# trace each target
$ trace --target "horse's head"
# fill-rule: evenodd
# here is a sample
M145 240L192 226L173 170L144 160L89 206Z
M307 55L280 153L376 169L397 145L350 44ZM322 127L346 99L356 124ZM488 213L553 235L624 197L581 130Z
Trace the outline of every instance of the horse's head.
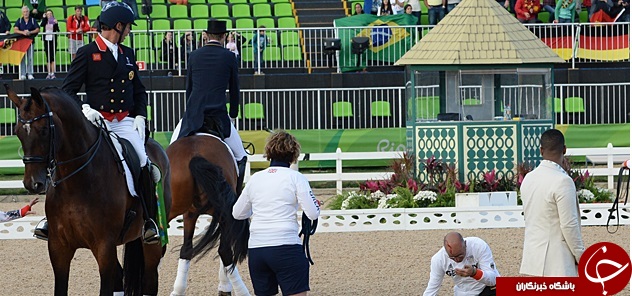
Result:
M8 96L18 110L18 121L15 127L15 133L22 144L22 148L24 153L23 161L25 165L25 172L23 182L26 189L32 193L43 193L47 187L47 169L49 164L53 159L54 149L53 144L54 140L54 124L52 112L37 89L31 87L31 97L21 98L5 83Z

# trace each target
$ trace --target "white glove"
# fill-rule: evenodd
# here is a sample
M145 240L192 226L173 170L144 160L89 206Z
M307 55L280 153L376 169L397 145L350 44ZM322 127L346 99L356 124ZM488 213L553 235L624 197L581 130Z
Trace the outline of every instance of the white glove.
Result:
M146 125L145 121L145 117L140 115L137 115L134 120L133 127L138 133L142 141L146 140L145 139L145 129Z
M102 114L100 113L96 110L91 108L89 104L83 104L82 107L82 111L85 117L92 123L96 126L99 127L99 119L103 118Z

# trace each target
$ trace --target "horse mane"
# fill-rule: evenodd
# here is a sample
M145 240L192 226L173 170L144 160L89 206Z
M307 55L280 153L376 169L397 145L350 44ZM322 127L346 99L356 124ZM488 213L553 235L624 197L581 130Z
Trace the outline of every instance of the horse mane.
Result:
M63 115L63 121L69 123L69 126L79 127L80 126L94 126L84 119L84 116L77 101L60 88L52 86L47 86L39 89L41 95L44 97L51 108L55 112L57 116ZM89 127L88 130L92 130Z

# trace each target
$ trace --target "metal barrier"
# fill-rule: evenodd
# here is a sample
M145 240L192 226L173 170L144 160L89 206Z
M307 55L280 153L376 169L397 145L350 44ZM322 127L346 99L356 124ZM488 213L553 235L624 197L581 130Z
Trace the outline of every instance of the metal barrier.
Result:
M237 34L237 44L240 55L239 64L242 69L255 69L260 66L263 71L270 69L291 69L304 73L308 73L315 69L335 68L339 72L341 67L355 67L356 57L351 51L337 51L333 58L324 48L323 39L340 37L342 30L352 30L373 29L370 27L308 27L304 28L266 28L266 34L271 42L259 58L260 63L255 64L255 55L259 55L252 47L251 40L257 33L257 29L230 29ZM581 24L526 24L525 26L575 68L577 63L629 62L629 47L626 39L630 24L618 23L599 26L587 23ZM188 66L188 53L204 45L202 28L190 30L134 30L123 43L135 49L137 60L146 62L147 70L162 70L170 72L174 75L184 75ZM57 73L67 72L72 59L68 50L68 32L56 33L57 50L55 54ZM411 42L396 43L390 50L394 52L403 52L408 50L423 38L433 26L402 26L410 36ZM34 47L35 52L33 60L36 74L48 73L46 55L41 36L36 36ZM393 62L367 59L367 55L360 55L362 63L370 67L392 66ZM166 32L172 32L175 49L172 54L163 50L163 40ZM7 74L18 74L18 66L5 65ZM84 42L89 42L93 39L94 33L85 35Z

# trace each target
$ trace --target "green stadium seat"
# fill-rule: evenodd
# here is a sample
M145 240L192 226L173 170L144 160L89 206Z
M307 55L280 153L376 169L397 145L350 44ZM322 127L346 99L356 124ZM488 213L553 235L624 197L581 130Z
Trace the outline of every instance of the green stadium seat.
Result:
M589 12L585 9L581 11L579 15L579 22L583 23L587 23L590 22L589 19Z
M175 30L188 30L192 29L192 24L190 20L186 19L178 19L174 20L174 26L173 26Z
M60 32L66 32L67 30L67 26L65 21L58 21L58 27L59 25Z
M33 54L33 65L36 66L43 66L47 64L47 62L46 55L44 51L38 50L40 51L34 51ZM47 69L44 70L47 71Z
M265 118L265 114L263 104L259 103L248 103L244 105L243 106L243 115L245 119L263 119Z
M550 13L547 11L542 11L537 14L537 16L538 20L543 23L549 23L549 19Z
M249 18L251 17L250 6L247 4L236 4L232 6L232 17L237 18Z
M58 37L57 40L57 50L60 51L67 51L68 47L68 42L67 38L62 37ZM60 29L61 31L61 27L60 25ZM58 23L61 24L61 23L62 22ZM65 27L64 30L65 32Z
M89 6L86 11L87 15L90 20L94 20L100 15L101 11L101 10L100 6ZM136 23L138 22L137 20Z
M226 25L227 29L232 29L233 27L233 23L232 19L226 18L228 19L217 19L220 20L226 21ZM206 29L206 24L205 27Z
M62 16L66 15L65 14L63 7L48 7L53 13L56 19L60 20L61 19L67 19ZM14 24L17 19L11 21L11 26L13 27ZM60 17L61 15L62 17ZM74 12L73 13L74 15ZM61 29L60 30L61 32Z
M216 18L225 18L230 17L229 9L228 5L224 4L215 4L211 6L211 17Z
M140 20L135 20L136 26L133 26L133 30L146 30L147 28L147 20L143 20L139 19Z
M152 4L165 4L165 0L152 0Z
M208 2L205 0L188 0L188 3L192 5L191 9L192 8L191 12L193 12L193 8L193 4L205 4Z
M342 101L340 102L336 102L332 104L332 113L334 118L353 117L353 110L352 105L350 102Z
M238 114L237 118L240 119L241 117L241 109L239 104L238 109ZM226 103L226 107L228 112L230 112L230 103Z
M436 119L438 114L440 113L440 97L436 96L428 96L424 97L416 97L416 118L421 119Z
M423 25L429 25L429 20L427 12L426 14L422 14L420 18L420 24ZM425 7L425 5L420 5L423 7Z
M299 46L300 44L300 38L298 32L294 31L285 31L281 33L281 40L280 44L285 47L286 46Z
M73 7L73 12L74 10L74 6L80 5L84 6L85 5L85 1L83 0L65 0L65 5Z
M561 99L559 98L554 98L554 112L556 113L560 113L562 110L561 103Z
M482 102L478 99L474 98L469 98L467 99L463 99L462 101L462 105L467 106L471 106L480 105L481 103Z
M55 57L56 65L59 66L66 66L70 65L71 61L71 56L68 51L64 51L58 50L56 53Z
M286 61L302 61L303 59L303 55L300 46L285 46L283 49L283 60Z
M47 8L52 7L59 7L64 6L64 1L62 0L47 0L46 3Z
M248 29L255 28L254 23L254 21L250 18L244 18L240 19L237 19L235 22L235 27L238 29Z
M201 29L207 29L208 19L195 19L193 22L193 28L198 30ZM227 26L228 28L228 23Z
M253 7L253 16L256 17L270 17L272 16L271 9L270 5L266 3L264 4L254 4Z
M289 0L271 0L272 3L288 3L291 1Z
M241 52L240 50L240 54L242 61L246 62L250 62L254 61L253 50L254 49L250 46L243 46Z
M273 45L269 45L263 52L263 61L265 61L276 62L281 61L281 51L279 47Z
M249 3L253 4L264 3L268 3L268 0L249 0Z
M164 19L157 19L152 22L152 29L155 30L170 30L172 29L170 20Z
M21 9L23 1L15 0L5 0L4 7L8 8L12 8L16 7ZM10 19L10 22L12 22L12 26L17 20L17 17L14 21L14 19Z
M584 102L583 98L579 97L569 97L564 100L564 108L566 112L571 113L578 113L585 112L584 103Z
M153 117L152 107L149 105L146 106L147 114L147 118L145 118L149 121L151 121Z
M292 4L288 3L275 3L274 6L274 16L281 17L290 17L294 15L292 7Z
M42 38L35 38L35 39L32 44L33 44L33 49L37 51L38 50L43 50L44 48Z
M264 26L267 28L275 28L276 26L275 22L273 18L257 18L256 25L256 27Z
M150 53L154 50L150 49L141 49L136 51L136 60L139 61L144 61L147 65L149 68L149 64L154 62L155 59L154 56Z
M188 18L189 16L188 11L188 7L185 5L170 5L169 8L169 17L173 19L177 19Z
M11 24L12 28L16 21L22 16L21 9L22 8L7 8L5 12L7 17L9 20ZM63 10L62 8L62 13L58 15L63 15Z
M371 103L371 116L382 117L390 117L391 115L391 110L389 102L385 101L375 101Z
M152 8L151 18L156 19L164 19L168 18L168 14L167 12L168 10L166 5L162 4L154 4L153 3ZM144 17L142 10L138 13Z
M203 4L199 5L192 5L191 8L191 18L209 18L209 10L207 5L206 4Z
M297 25L295 19L292 17L282 17L277 19L277 28L297 28Z
M17 113L16 109L12 108L0 108L0 124L13 124L17 122Z
M248 3L248 0L229 0L229 3L234 4L244 4Z
M228 2L225 0L208 0L208 3L211 4L225 4Z

